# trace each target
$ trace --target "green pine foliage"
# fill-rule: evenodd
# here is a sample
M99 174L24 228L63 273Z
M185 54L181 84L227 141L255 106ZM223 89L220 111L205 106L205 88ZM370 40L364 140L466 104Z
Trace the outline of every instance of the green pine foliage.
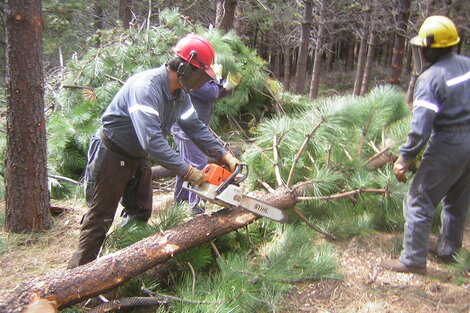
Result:
M303 110L298 113L266 120L258 125L254 144L243 154L242 159L249 164L251 172L250 183L257 188L255 179L260 179L272 186L277 186L274 162L274 151L278 153L278 166L284 183L286 183L292 166L296 161L292 183L307 182L312 184L306 191L305 196L317 198L301 203L297 206L303 214L320 224L339 238L345 238L352 235L363 234L377 229L396 230L404 224L401 210L402 200L408 185L397 183L389 164L382 169L372 170L365 164L366 160L376 154L376 150L388 147L396 155L399 145L403 143L409 124L409 113L405 105L403 92L389 85L375 88L364 97L341 96L319 99L308 103L302 102ZM384 194L370 194L362 193L335 200L323 198L330 195L365 189L383 190ZM296 156L307 134L313 133L305 149L297 160ZM275 137L277 144L272 144Z
M168 307L161 308L156 312L270 312L279 310L282 297L294 284L302 280L309 281L319 280L323 278L337 278L341 277L335 272L336 262L336 255L330 245L314 245L311 230L303 226L294 226L288 225L285 229L278 227L272 234L271 239L256 249L255 255L249 258L244 254L230 252L224 253L217 260L217 267L210 271L207 276L197 271L195 277L187 271L181 278L181 282L175 290L174 296L185 301L172 301Z
M455 284L461 285L468 282L468 280L470 273L470 253L467 249L461 248L459 252L455 255L455 262L452 266L454 273Z

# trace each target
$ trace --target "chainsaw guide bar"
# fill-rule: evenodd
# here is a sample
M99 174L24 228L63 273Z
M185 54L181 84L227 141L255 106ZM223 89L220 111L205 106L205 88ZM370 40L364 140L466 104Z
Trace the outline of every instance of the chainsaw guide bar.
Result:
M270 219L279 222L283 223L287 221L287 215L282 210L257 199L245 195L243 189L239 184L247 177L248 173L241 174L244 168L248 172L248 168L246 164L241 164L231 173L217 164L210 163L202 170L205 175L206 181L199 186L194 187L190 187L187 181L183 183L183 188L199 196L200 198L224 207L245 209L256 214Z

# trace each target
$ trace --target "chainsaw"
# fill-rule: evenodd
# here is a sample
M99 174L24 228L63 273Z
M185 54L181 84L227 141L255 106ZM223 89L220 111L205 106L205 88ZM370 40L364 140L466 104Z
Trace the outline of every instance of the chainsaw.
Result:
M213 163L209 163L202 170L205 176L205 182L198 186L193 186L189 187L189 183L187 181L183 183L183 188L195 194L205 200L219 205L224 207L235 208L243 208L256 214L278 222L287 222L287 215L281 210L257 199L248 196L244 194L242 187L240 187L240 183L246 179L248 174L248 164L241 164L237 165L233 173L222 167Z

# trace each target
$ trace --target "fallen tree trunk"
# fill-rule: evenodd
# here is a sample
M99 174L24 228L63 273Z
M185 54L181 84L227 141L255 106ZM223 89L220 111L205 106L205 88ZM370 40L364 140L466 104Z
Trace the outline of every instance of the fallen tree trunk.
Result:
M58 308L63 308L100 294L115 287L157 265L163 263L182 252L254 222L259 216L244 210L236 210L224 209L209 215L203 215L195 218L184 224L162 233L156 234L119 251L73 269L60 271L22 284L0 298L0 312L26 313L39 312L44 313L57 312ZM259 199L282 209L287 209L293 207L297 201L297 197L303 194L302 190L305 185L300 185L291 192L284 188L279 188L274 192Z
M152 176L152 180L157 180L176 176L176 174L170 170L162 166L154 166L151 168Z

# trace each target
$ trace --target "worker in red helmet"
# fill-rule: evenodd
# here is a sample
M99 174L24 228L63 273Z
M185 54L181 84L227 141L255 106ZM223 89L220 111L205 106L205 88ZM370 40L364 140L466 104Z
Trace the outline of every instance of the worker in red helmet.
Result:
M124 222L135 221L147 222L151 216L152 206L151 170L150 159L169 169L193 185L200 185L204 180L204 174L198 169L193 167L171 148L166 140L172 125L176 122L197 146L202 151L210 157L218 160L232 171L239 162L232 154L224 149L220 141L215 138L204 123L200 121L191 102L188 92L196 89L215 77L211 66L214 56L214 51L210 43L202 37L194 34L189 34L180 40L173 49L176 55L166 64L131 76L120 89L103 114L101 120L101 126L90 140L85 175L85 195L89 209L83 218L78 247L69 261L68 268L72 268L92 261L97 258L106 235L113 221L119 202L124 206L122 215Z

